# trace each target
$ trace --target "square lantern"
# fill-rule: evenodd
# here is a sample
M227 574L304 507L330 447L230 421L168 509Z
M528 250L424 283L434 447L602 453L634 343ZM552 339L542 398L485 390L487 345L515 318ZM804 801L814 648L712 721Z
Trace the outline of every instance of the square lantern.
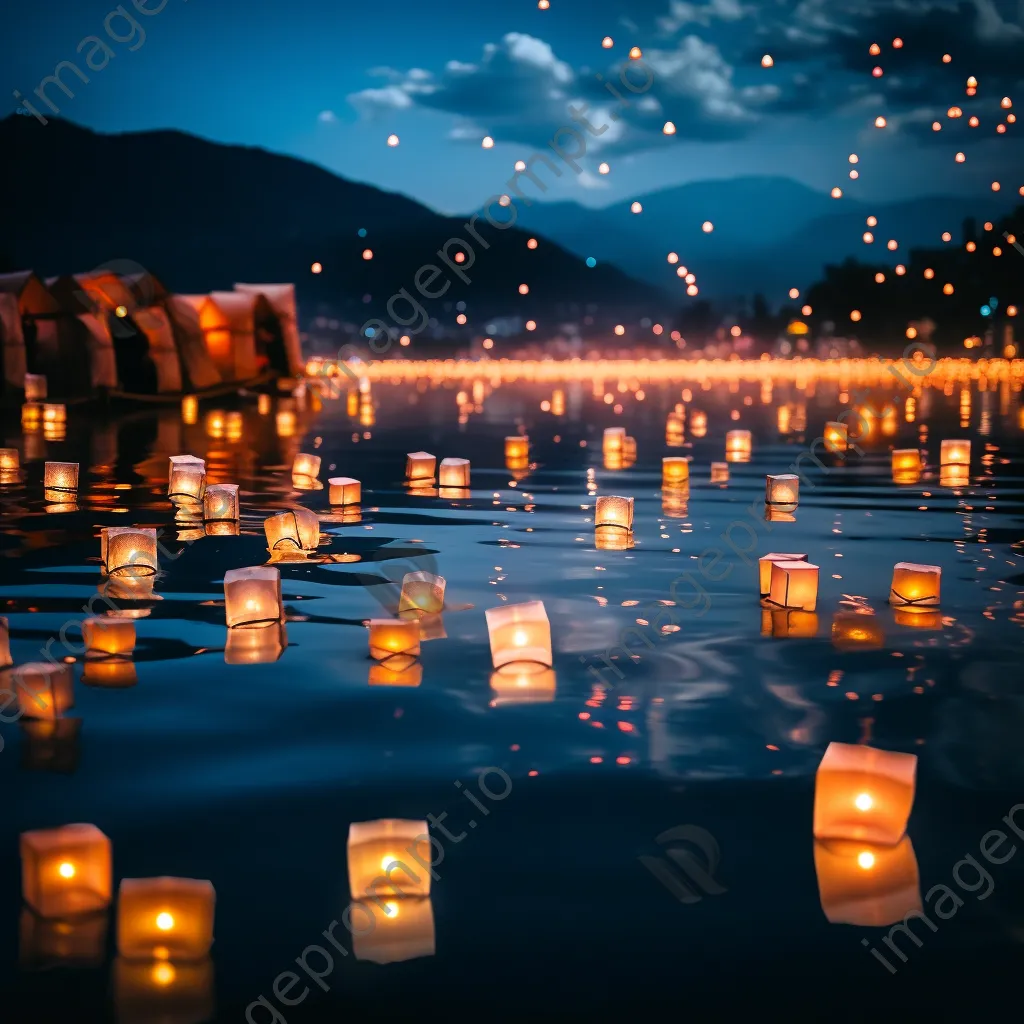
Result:
M690 432L694 438L702 438L707 434L708 418L706 413L702 411L693 411L690 416Z
M19 923L19 969L29 971L42 971L57 968L100 968L105 961L108 924L108 913L102 911L65 918L44 918L26 907L22 911Z
M414 657L402 655L395 655L381 663L375 662L369 666L368 679L368 685L375 686L415 687L421 686L423 675L423 667L421 662Z
M24 430L37 431L42 423L42 405L37 402L32 402L26 401L21 408L21 423Z
M920 607L937 607L940 602L941 568L937 566L902 562L895 565L889 600L891 605L912 609Z
M24 663L10 671L10 678L22 715L27 718L53 720L74 706L74 698L72 668L68 663Z
M204 494L206 483L206 467L205 460L191 455L170 456L170 463L167 495L173 501L185 501L200 502Z
M77 769L80 758L79 740L82 722L81 718L65 718L50 720L31 720L23 718L19 723L21 738L21 766L24 771L45 771L72 775Z
M781 474L777 475L766 475L766 504L781 511L792 511L797 508L799 501L799 477L794 474Z
M831 453L845 453L848 448L848 432L846 424L833 421L825 423L823 434L824 448Z
M637 443L635 438L627 435L623 440L622 455L626 468L635 463L637 456Z
M77 491L79 484L79 464L67 462L51 462L47 461L44 465L44 487L48 490L55 490L63 492L72 492Z
M964 488L970 486L970 470L968 466L956 465L954 466L940 467L940 476L939 480L940 486L948 488Z
M205 493L203 502L204 520L208 522L230 522L237 521L240 515L239 500L239 484L218 484L208 486Z
M329 478L329 504L339 506L358 505L361 501L361 484L359 480L347 477Z
M160 960L131 960L118 956L113 964L113 1000L118 1024L193 1024L213 1020L216 1015L213 962L209 957L189 962Z
M5 617L0 616L0 669L13 665L13 661L10 648L10 635L9 620Z
M368 619L368 636L370 657L378 661L384 661L397 655L418 657L421 650L419 623L416 619L397 619Z
M549 667L553 667L553 660L550 625L543 602L533 601L501 606L485 610L493 665L497 670L510 663L533 662Z
M129 658L136 647L136 628L134 619L110 616L87 617L82 624L83 640L86 646L86 658Z
M940 455L940 467L955 466L962 466L969 467L971 460L971 440L962 440L948 439L941 442Z
M808 562L802 561L772 561L769 591L769 600L778 607L813 612L816 607L819 567Z
M257 411L260 416L267 416L271 412L272 406L272 400L270 394L262 393L258 396L257 405Z
M603 436L603 451L607 453L610 452L621 452L625 447L626 429L623 427L610 427L604 429Z
M723 462L712 462L710 468L710 482L714 484L717 483L727 483L729 480L729 467L727 463Z
M813 822L813 832L816 839L842 839L894 845L904 836L914 797L917 759L916 755L881 750L862 745L853 745L833 742L829 744L816 773Z
M427 867L433 860L426 821L394 819L381 819L372 821L350 823L347 845L347 858L350 894L355 901L379 897L429 897L431 876Z
M196 395L183 395L181 402L181 412L182 422L186 425L195 425L198 420L199 403Z
M621 450L616 449L611 451L605 451L603 454L603 468L610 471L617 471L626 468L626 461ZM511 468L511 462L507 462L507 466Z
M439 473L439 483L440 487L466 488L470 487L470 460L458 458L446 458L441 461Z
M492 673L490 680L490 687L492 691L492 706L530 703L549 703L555 700L557 686L555 670L532 664L520 664L507 667L503 670Z
M18 448L0 448L0 472L17 472L20 468L20 460Z
M267 518L264 525L269 550L273 552L286 551L312 552L318 547L320 536L319 519L316 513L300 506L292 510L276 514Z
M901 922L912 913L922 911L918 866L910 837L906 836L896 845L888 846L843 840L814 840L814 859L822 910L830 923L879 928Z
M899 449L893 451L891 457L891 465L894 478L900 475L920 475L923 469L920 449Z
M123 658L91 657L87 655L83 668L81 682L85 685L98 688L121 689L133 687L138 683L137 667L131 657Z
M597 526L594 533L595 549L614 551L631 550L636 546L632 531L612 526Z
M398 611L400 616L408 612L430 614L440 613L443 609L446 584L445 578L423 571L414 571L403 576Z
M40 402L44 400L48 397L48 385L46 376L26 373L24 377L24 389L26 402Z
M283 620L283 613L280 571L276 567L260 566L231 570L225 573L224 582L226 623L229 628L252 628Z
M112 857L110 840L95 826L88 824L73 824L51 829L23 832L20 837L20 852L22 867L22 894L25 902L44 918L73 916L102 910L109 906L112 893Z
M53 403L44 403L42 406L42 420L45 425L66 425L67 419L67 413L65 404Z
M772 562L804 562L808 556L804 553L769 553L759 558L759 579L760 595L762 599L768 598L770 593Z
M105 571L108 576L135 578L155 575L158 567L156 528L107 528L105 533L101 532L101 554L104 558Z
M664 487L677 487L687 484L689 480L689 461L683 457L666 457L662 459L663 469L662 482Z
M117 951L127 959L200 960L207 956L213 941L215 891L211 881L166 877L141 879L121 879L118 895L117 922Z
M293 478L305 478L314 479L318 477L321 463L321 457L304 453L299 453L294 457L292 468L292 474Z
M727 462L748 462L751 456L752 448L752 438L750 430L733 430L726 433L725 456Z
M283 622L272 622L263 625L244 629L228 629L224 655L225 663L229 665L272 663L278 661L288 645L286 627Z
M855 612L838 612L833 616L832 629L832 642L837 649L846 651L862 649L879 649L885 646L885 632L877 616L862 614Z
M293 437L297 428L297 417L295 411L284 409L278 411L275 416L275 430L278 437L284 439Z
M423 486L433 483L436 475L436 456L422 451L407 454L406 471L406 481L412 484Z
M595 516L595 527L613 527L628 531L632 529L634 514L634 498L619 496L601 496L597 498Z
M385 901L382 908L373 903L353 903L350 908L350 919L353 923L352 934L352 949L357 960L383 964L402 962L435 955L435 931L431 900L427 897ZM374 916L376 921L373 927L368 926L367 914Z
M524 435L520 436L507 436L505 439L505 452L506 464L511 463L520 464L529 459L529 437Z

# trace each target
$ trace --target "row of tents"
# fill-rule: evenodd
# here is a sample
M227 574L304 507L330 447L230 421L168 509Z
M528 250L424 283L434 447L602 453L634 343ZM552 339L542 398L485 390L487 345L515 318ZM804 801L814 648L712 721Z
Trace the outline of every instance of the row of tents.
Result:
M236 284L233 291L216 291L207 295L173 294L149 272L126 274L104 271L42 279L30 270L0 275L0 336L4 390L21 390L26 372L47 376L50 396L66 398L87 397L105 393L133 395L173 395L254 381L266 375L297 376L303 371L294 284Z

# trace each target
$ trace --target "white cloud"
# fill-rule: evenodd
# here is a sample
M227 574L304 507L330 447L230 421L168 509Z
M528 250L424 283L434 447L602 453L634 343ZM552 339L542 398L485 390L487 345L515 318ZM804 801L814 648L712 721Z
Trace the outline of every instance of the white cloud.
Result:
M671 0L669 13L657 19L658 28L666 35L673 35L687 25L698 24L708 28L713 21L735 22L743 19L749 10L736 0L710 0L705 4L690 3L685 0Z
M332 110L324 110L319 113L318 118L318 122L332 124L337 122L337 116Z

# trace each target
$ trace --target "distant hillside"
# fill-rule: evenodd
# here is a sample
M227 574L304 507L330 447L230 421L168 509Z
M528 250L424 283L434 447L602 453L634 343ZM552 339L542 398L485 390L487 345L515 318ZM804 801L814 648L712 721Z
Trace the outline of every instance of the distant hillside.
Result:
M0 123L0 259L9 265L0 270L32 267L43 275L87 271L114 260L134 259L176 291L201 292L231 287L234 281L295 281L304 318L326 304L357 322L386 314L387 299L404 287L414 292L415 273L425 264L438 263L437 251L453 236L473 241L464 229L465 219L446 219L408 198L344 179L303 161L253 148L220 145L172 130L105 136L56 119L46 126L14 114ZM610 316L619 310L647 310L664 303L664 295L605 264L591 269L578 257L543 239L536 251L526 248L529 235L515 227L500 231L481 219L477 227L490 248L474 242L476 260L466 285L448 270L428 287L436 292L448 277L455 282L442 299L422 304L445 325L454 325L453 302L465 300L472 326L486 317L519 315L550 323L591 303ZM323 264L323 274L309 272L314 260ZM530 284L529 296L518 295L520 283ZM369 262L361 257L367 247L375 254ZM412 315L400 303L397 316Z

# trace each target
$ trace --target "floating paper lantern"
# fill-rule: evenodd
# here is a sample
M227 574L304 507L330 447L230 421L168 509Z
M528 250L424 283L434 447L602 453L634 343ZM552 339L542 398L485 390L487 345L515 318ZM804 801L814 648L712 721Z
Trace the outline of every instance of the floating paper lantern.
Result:
M46 375L38 375L26 373L24 379L24 389L26 402L40 402L44 400L48 397L48 387Z
M941 442L940 468L951 466L960 466L969 467L971 459L971 441L947 439Z
M195 961L131 960L118 956L113 964L113 998L118 1024L189 1024L211 1020L216 1016L213 961L208 957Z
M369 654L374 660L383 661L398 655L418 657L421 649L419 623L414 619L374 619L368 620Z
M439 483L442 487L465 488L470 487L470 461L466 459L454 458L446 458L441 461L439 475Z
M331 505L341 506L358 505L361 500L361 484L359 480L347 477L329 478L329 501Z
M844 840L814 840L814 860L822 909L830 923L855 925L861 927L884 927L903 921L913 913L920 913L922 908L918 867L910 837L905 835L895 846L889 846Z
M349 907L350 919L353 923L352 946L356 959L381 964L401 962L435 955L435 933L432 903L428 897L385 901L381 907L370 903L354 903ZM368 919L367 915L374 917L377 922L372 928L361 923ZM412 865L418 873L419 868Z
M204 426L207 436L212 439L219 440L225 439L227 431L227 414L225 410L212 410L205 415Z
M726 433L725 457L727 462L748 462L751 456L752 448L752 439L750 430L733 430Z
M834 742L829 744L816 773L813 821L813 831L815 839L835 839L863 841L891 846L899 842L904 834L914 798L917 759L915 755L881 750L862 745L852 745Z
M22 911L19 923L19 966L22 970L35 971L50 970L54 968L100 968L106 958L106 943L108 924L108 913L102 911L68 917L44 918L26 907Z
M45 425L66 425L67 417L66 407L64 404L52 403L44 403L42 406L42 420Z
M623 451L626 435L626 429L623 427L610 427L604 429L603 436L603 452Z
M782 511L791 511L797 508L799 500L799 477L794 474L780 474L766 476L766 504L777 508Z
M625 459L621 450L615 450L613 451L607 451L603 452L603 468L610 471L617 471L625 468L627 464Z
M633 524L634 510L634 498L618 496L601 496L597 498L595 516L595 527L613 527L625 530L631 530Z
M289 551L311 552L315 550L320 541L319 519L315 512L300 506L289 511L276 514L267 518L264 525L270 552Z
M370 665L368 676L368 685L375 686L392 686L417 687L422 684L423 672L422 663L413 656L394 655L385 662L375 662Z
M762 635L777 638L811 638L817 636L819 625L818 615L813 612L762 607Z
M529 438L525 436L511 436L505 438L505 455L507 463L511 461L528 459L529 455Z
M258 396L257 405L257 411L259 415L264 416L269 415L272 407L272 400L270 394L263 393Z
M294 457L292 468L292 474L293 478L303 478L316 479L319 473L321 462L321 457L304 453L299 453Z
M173 501L202 501L206 484L206 467L205 460L191 455L170 456L170 464L167 496Z
M22 405L21 412L21 419L22 427L27 430L38 430L42 420L42 405L37 402L26 402Z
M728 463L722 462L712 462L710 469L710 483L727 483L729 480L729 468Z
M940 486L948 488L963 488L969 486L970 482L970 471L968 466L958 466L948 466L940 468Z
M198 399L195 395L186 395L182 397L181 406L181 412L182 420L185 425L193 425L197 423L198 419L199 404Z
M252 628L281 621L283 617L280 571L271 565L230 570L225 573L224 582L226 623L229 628Z
M117 922L117 951L127 959L200 960L207 956L213 941L215 891L211 881L168 877L121 880L118 895Z
M848 432L846 424L832 421L826 423L823 434L823 441L826 450L831 453L846 453L848 446Z
M13 662L10 647L10 639L9 622L7 618L0 616L0 669L10 666Z
M920 472L922 468L921 454L918 449L903 449L892 451L892 468L893 474L911 472Z
M706 435L708 423L708 418L706 413L702 411L695 411L690 414L690 433L696 438L702 438Z
M623 440L623 445L622 454L624 462L627 468L635 463L637 456L637 443L635 438L627 435Z
M398 609L400 617L406 612L431 614L443 611L446 583L445 578L425 571L416 571L407 574L403 577Z
M72 916L102 910L109 906L112 893L112 860L110 840L95 826L87 824L74 824L52 829L25 832L20 835L20 852L22 867L22 894L25 902L44 918Z
M133 687L138 683L137 667L131 658L90 658L88 654L83 667L82 684L98 688L121 689Z
M759 558L759 576L760 596L763 600L768 597L770 592L772 563L777 562L805 562L807 554L793 553L781 553L771 552Z
M780 608L789 608L811 612L815 611L817 595L819 567L803 560L790 562L772 561L769 591L769 601Z
M841 612L834 615L832 625L832 643L838 650L878 649L885 646L885 634L877 616L850 612Z
M512 605L505 605L485 610L493 665L499 669L510 663L525 662L534 662L550 668L553 664L550 625L543 602L533 601Z
M107 575L111 577L139 577L152 576L157 572L158 564L156 530L151 528L108 528L105 534L101 533L101 548ZM105 537L105 550L103 543Z
M662 482L664 487L675 487L689 482L689 461L682 457L666 457L662 460L663 468Z
M289 438L295 435L297 423L297 417L295 412L291 410L279 410L276 415L275 420L275 429L278 437L283 438Z
M890 594L890 604L910 609L920 607L938 606L940 600L941 568L937 566L902 562L895 565Z
M71 666L63 663L27 663L11 670L10 677L21 713L26 718L53 720L74 706L73 680Z
M498 705L537 703L549 703L555 700L557 684L555 670L532 664L514 664L491 674L490 685L493 695L491 704Z
M240 514L239 503L239 484L218 484L208 486L205 493L203 509L204 520L209 522L238 520Z
M229 665L241 665L271 663L278 661L288 645L286 625L279 621L244 629L228 628L224 656L225 663Z
M136 629L134 620L127 618L108 616L87 617L82 624L83 639L86 646L86 658L129 658L136 647Z
M613 526L600 526L595 528L595 549L600 550L608 550L613 551L632 550L635 545L632 531Z
M372 821L350 823L347 845L347 858L350 893L354 900L374 899L379 896L410 897L429 897L431 876L426 866L433 862L426 821L382 819Z
M407 454L406 473L406 482L414 484L425 485L434 483L437 460L435 456L421 451Z
M17 472L20 468L20 459L18 449L14 448L0 448L0 472Z
M49 490L54 490L64 492L72 492L77 491L79 482L79 464L67 462L45 462L44 467L44 487Z

